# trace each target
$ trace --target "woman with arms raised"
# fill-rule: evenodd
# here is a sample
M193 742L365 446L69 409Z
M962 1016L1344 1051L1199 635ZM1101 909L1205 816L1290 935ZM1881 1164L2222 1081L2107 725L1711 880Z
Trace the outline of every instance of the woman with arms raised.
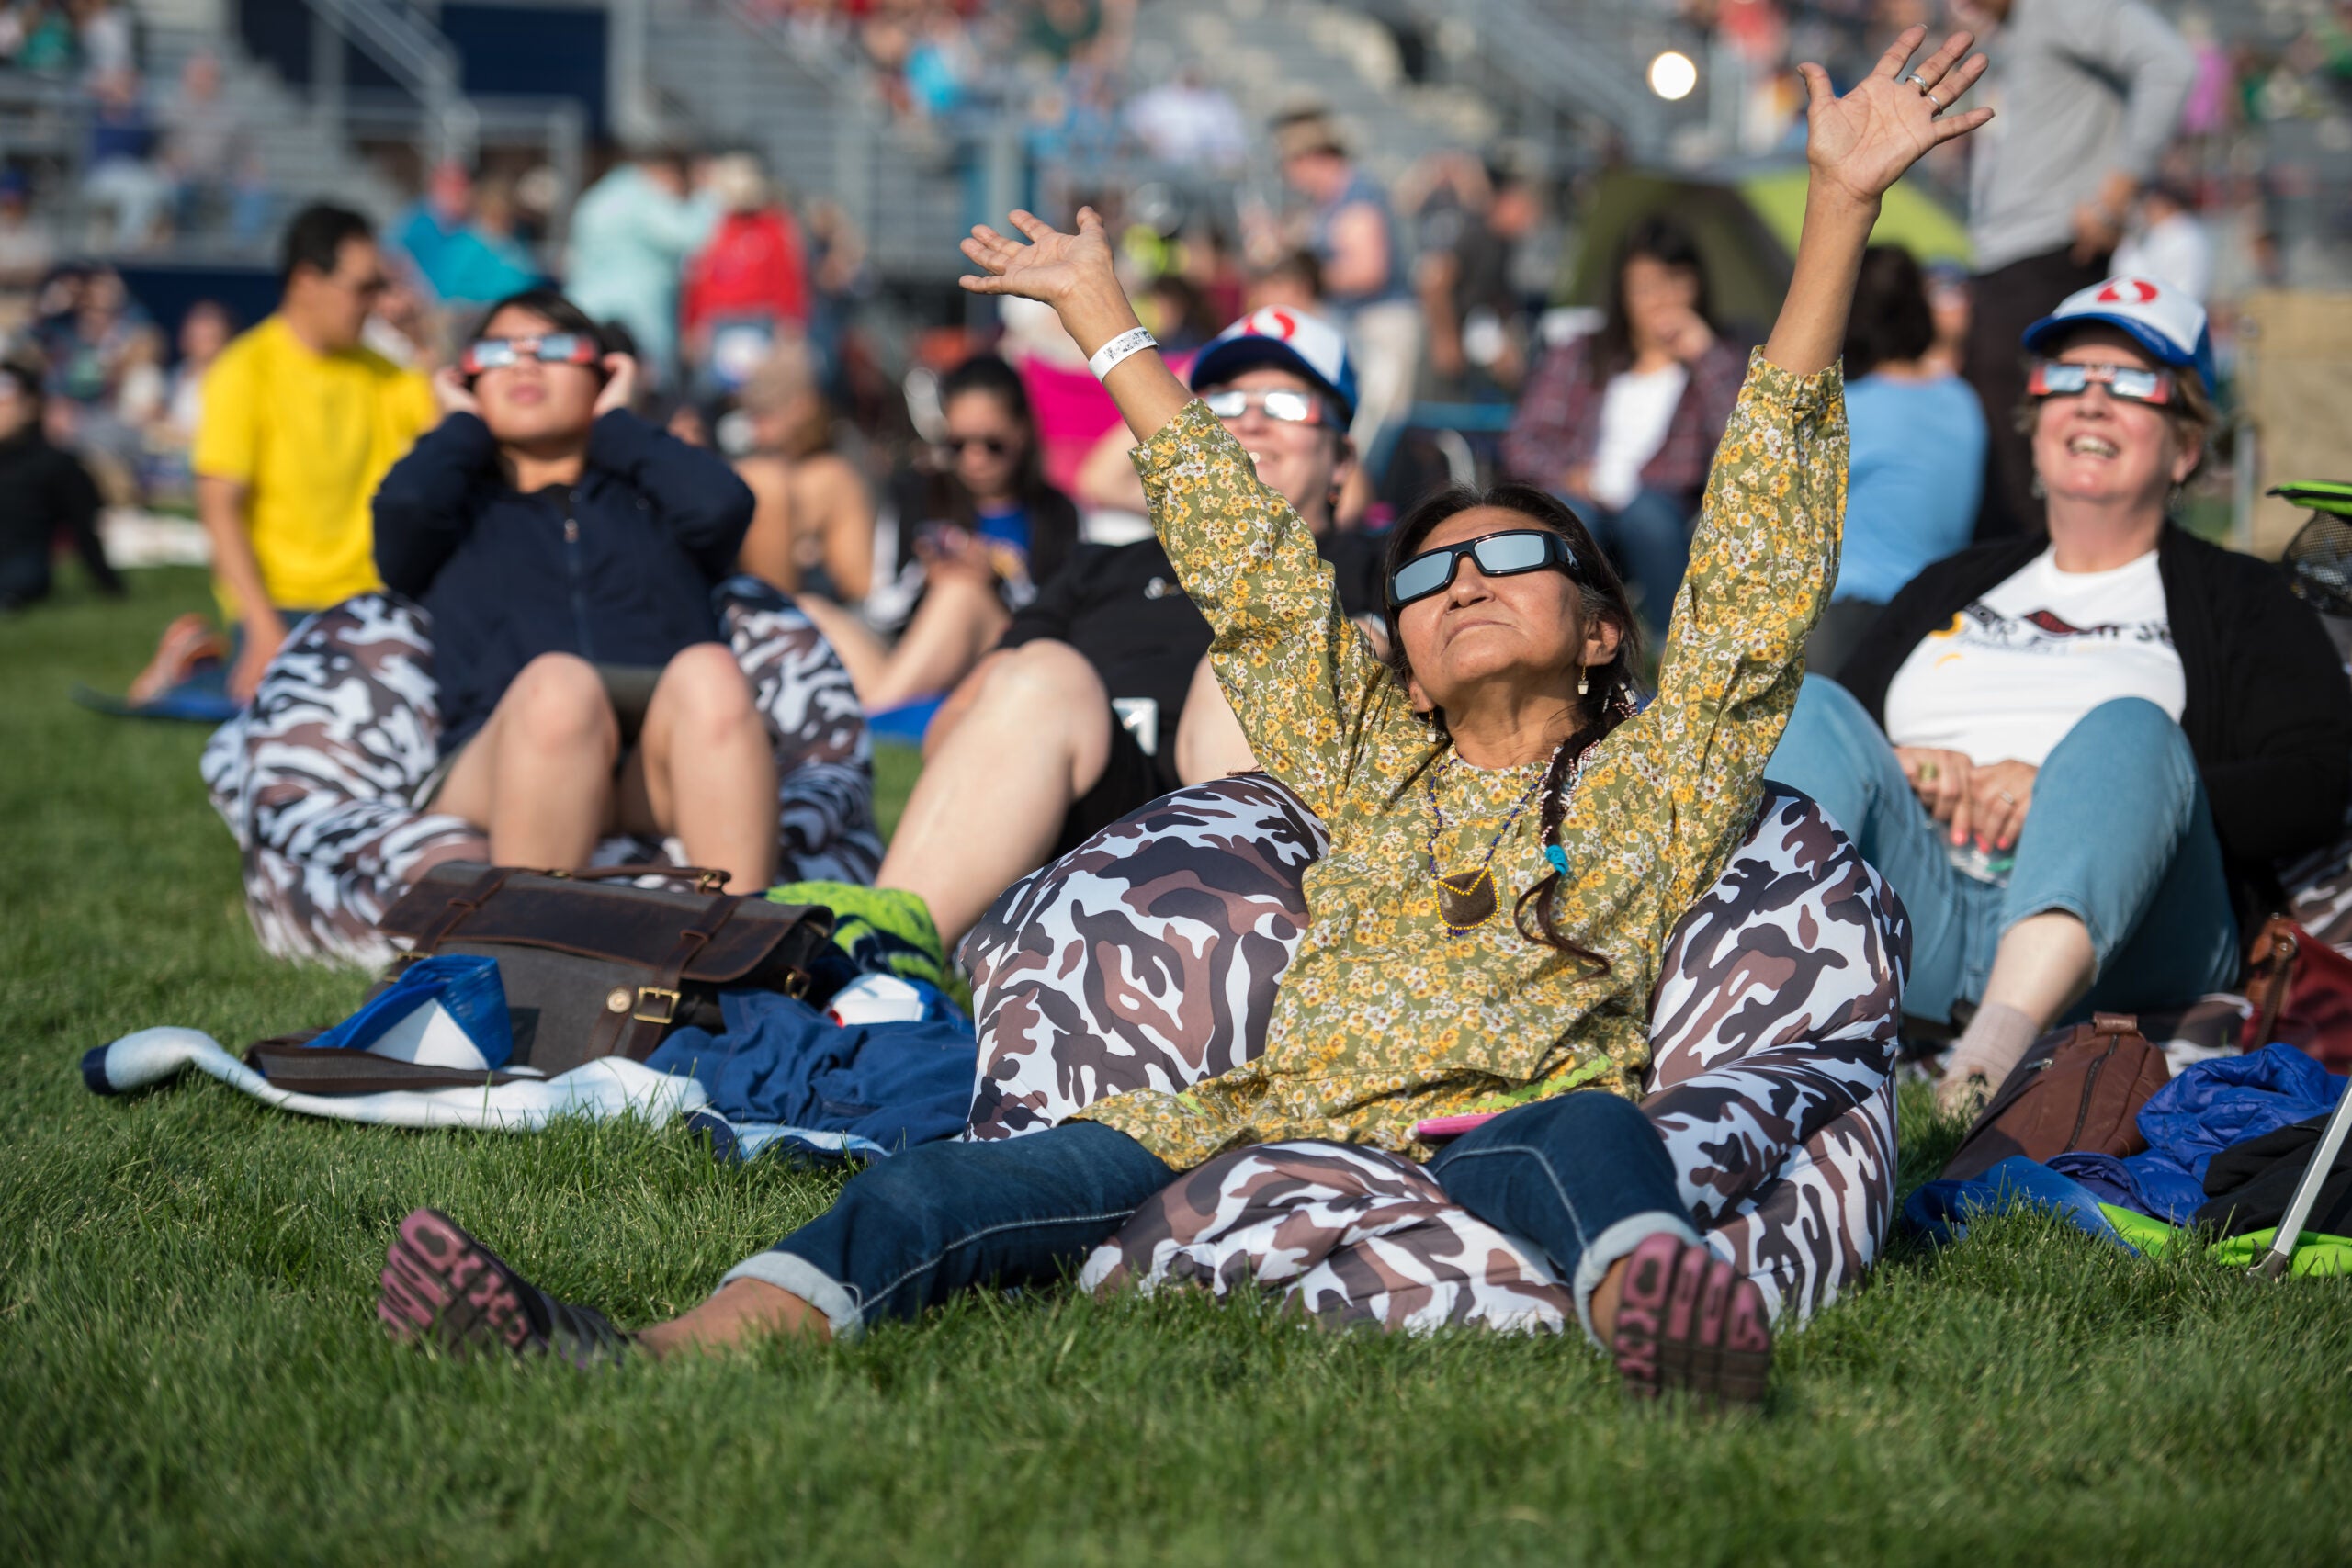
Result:
M1793 284L1772 338L1753 367L1716 467L1656 701L1636 717L1624 701L1626 626L1585 536L1553 510L1476 505L1439 519L1389 577L1402 663L1384 666L1342 612L1307 529L1138 336L1099 220L1083 211L1074 235L1016 214L1027 245L979 228L964 250L988 274L967 287L1045 299L1090 354L1136 434L1155 523L1186 587L1216 629L1211 660L1258 758L1329 825L1331 848L1306 876L1312 927L1291 962L1261 1057L1182 1096L1139 1090L1096 1102L1079 1120L1004 1143L926 1145L867 1169L825 1215L732 1270L708 1303L634 1339L656 1356L769 1332L853 1334L876 1316L910 1316L966 1286L1053 1280L1175 1177L1223 1150L1294 1139L1329 1138L1425 1157L1415 1123L1454 1111L1504 1110L1429 1163L1450 1200L1540 1251L1635 1391L1684 1383L1705 1394L1760 1397L1770 1344L1760 1292L1700 1245L1659 1136L1633 1103L1645 1057L1645 1017L1663 942L1749 829L1769 756L1796 694L1801 641L1828 590L1846 466L1841 397L1833 361L1878 197L1925 150L1981 122L1985 111L1935 118L1983 69L1960 34L1902 82L1916 28L1844 99L1810 66L1813 183ZM379 1310L396 1333L594 1357L621 1339L599 1315L548 1299L439 1213L418 1210L393 1242Z

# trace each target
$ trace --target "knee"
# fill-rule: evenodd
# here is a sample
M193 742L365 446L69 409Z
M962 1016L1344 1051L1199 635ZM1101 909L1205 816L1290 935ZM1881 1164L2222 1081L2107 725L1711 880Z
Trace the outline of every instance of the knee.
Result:
M1014 649L992 665L982 679L979 704L1016 714L1026 725L1033 728L1108 705L1108 694L1090 661L1072 646L1054 639L1040 639Z
M505 728L520 742L541 751L595 748L617 751L618 728L601 680L588 661L569 654L546 654L531 660L516 676L500 703Z
M2198 777L2194 755L2182 728L2161 706L2143 697L2111 698L2091 709L2061 740L2044 763L2045 768L2075 758L2099 768L2112 767L2119 759L2129 759L2135 767L2162 767L2177 788L2192 789Z
M702 740L726 739L763 728L765 724L749 681L726 644L704 643L689 647L674 656L662 675L662 693L673 707L683 733Z

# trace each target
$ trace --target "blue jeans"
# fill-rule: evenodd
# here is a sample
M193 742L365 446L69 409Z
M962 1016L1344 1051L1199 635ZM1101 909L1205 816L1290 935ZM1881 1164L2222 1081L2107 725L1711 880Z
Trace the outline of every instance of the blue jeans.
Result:
M837 1337L855 1336L874 1317L910 1318L967 1287L1048 1283L1076 1266L1177 1175L1132 1137L1100 1124L1076 1122L1009 1142L928 1144L869 1167L850 1181L828 1213L729 1271L723 1282L752 1278L795 1293L822 1312ZM1698 1240L1662 1140L1633 1103L1607 1092L1587 1091L1518 1107L1450 1144L1428 1166L1449 1197L1480 1219L1519 1238L1573 1286L1589 1331L1589 1297L1609 1266L1660 1230Z
M2179 726L2154 705L2139 698L2110 700L2084 716L2039 769L2006 887L1968 875L1951 863L1947 835L1914 795L1886 736L1849 692L1825 678L1808 677L1767 775L1811 795L1847 831L1903 900L1914 926L1913 958L1904 1011L1923 1019L1948 1020L1955 1003L1981 999L2000 937L2019 920L2055 909L2074 914L2088 930L2097 960L2096 980L2075 1017L2099 1009L2129 1011L2181 1004L2234 984L2239 962L2238 932L2216 832L2193 755Z
M1586 497L1563 497L1583 517L1599 544L1617 556L1633 583L1639 588L1639 612L1653 649L1662 649L1676 595L1687 566L1693 520L1693 511L1679 497L1645 487L1623 509L1612 509Z

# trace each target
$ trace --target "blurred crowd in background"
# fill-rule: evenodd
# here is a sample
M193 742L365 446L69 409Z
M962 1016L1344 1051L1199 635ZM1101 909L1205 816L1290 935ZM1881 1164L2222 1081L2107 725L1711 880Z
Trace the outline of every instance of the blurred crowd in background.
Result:
M1623 224L1590 245L1595 192L1618 164L1608 148L1571 171L1517 140L1428 153L1398 166L1361 145L1363 129L1311 103L1241 104L1192 63L1147 75L1132 69L1136 0L745 0L743 8L820 58L866 73L900 128L953 140L972 116L1018 114L1026 139L1024 196L1057 222L1084 201L1102 211L1160 341L1182 355L1249 310L1272 304L1327 314L1348 330L1364 384L1354 435L1367 464L1341 507L1344 524L1378 525L1398 501L1452 475L1528 468L1540 441L1507 429L1548 355L1590 333L1628 332ZM1020 370L1043 471L1108 536L1134 523L1088 493L1081 466L1113 423L1108 403L1051 321L893 286L839 202L804 197L753 152L722 146L602 147L569 206L545 162L458 158L413 168L410 205L381 229L390 283L368 323L370 346L422 369L450 363L488 302L540 279L556 280L642 358L645 410L675 431L748 460L833 461L861 485L876 572L889 573L888 486L892 473L948 464L937 378L978 350L994 349ZM312 192L282 186L221 85L220 62L199 51L163 81L145 71L133 15L118 0L0 0L0 80L36 78L85 98L87 142L69 199L40 200L55 170L30 160L0 161L0 340L10 361L39 367L47 438L84 460L111 504L185 509L205 368L255 311L216 299L176 300L166 321L151 314L125 276L193 231L262 244ZM2123 218L2115 268L2160 275L2211 304L2226 371L2234 301L2290 277L2334 280L2352 212L2286 237L2274 217L2302 175L2259 155L2256 132L2287 121L2310 127L2317 147L2352 154L2352 3L2301 6L2306 23L2282 46L2238 27L2238 7L2173 7L2196 74L2162 169ZM1865 42L1943 8L1920 0L1658 0L1709 45L1708 69L1731 83L1732 152L1759 158L1801 146L1802 96L1791 62L1822 57L1850 76ZM1923 364L1956 365L1971 302L1968 267L1928 255L1921 281L1936 328ZM1684 303L1712 343L1744 348L1761 321L1709 304L1705 265L1666 236L1668 271L1698 272ZM1611 512L1634 502L1645 455L1611 452L1593 499ZM1206 178L1089 183L1083 172L1119 158ZM1926 183L1964 206L1965 145Z

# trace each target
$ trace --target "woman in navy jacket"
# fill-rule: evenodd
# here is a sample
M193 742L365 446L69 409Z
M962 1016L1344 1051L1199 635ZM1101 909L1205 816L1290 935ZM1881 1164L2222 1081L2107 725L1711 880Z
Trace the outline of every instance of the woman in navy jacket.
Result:
M731 572L753 509L753 496L720 458L659 432L627 412L637 367L627 355L605 353L594 322L561 295L542 288L494 305L460 365L435 380L447 417L386 476L374 502L376 563L388 588L418 600L432 615L445 758L435 807L484 826L497 863L576 868L608 830L676 835L692 863L729 870L736 891L765 886L775 856L775 770L767 728L718 622L711 590Z

